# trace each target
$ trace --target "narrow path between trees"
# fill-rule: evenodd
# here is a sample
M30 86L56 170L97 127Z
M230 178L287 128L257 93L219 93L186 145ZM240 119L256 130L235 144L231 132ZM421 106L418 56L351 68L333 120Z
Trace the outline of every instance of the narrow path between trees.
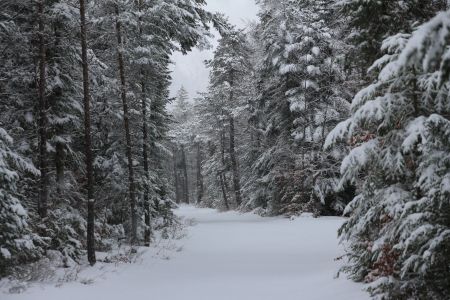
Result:
M233 212L221 213L208 209L201 209L184 206L175 212L180 216L191 219L193 226L188 229L188 236L180 242L178 252L166 260L155 257L155 252L149 251L143 254L142 263L129 265L115 274L109 274L104 278L100 278L90 285L83 285L79 283L67 284L60 287L44 287L40 289L34 288L20 295L7 295L5 299L62 300L138 300L142 299L155 300L291 300L358 300L369 299L368 294L362 291L363 286L342 278L334 279L340 263L333 260L343 253L338 244L336 232L343 220L339 218L322 218L318 219L303 217L293 220L282 218L263 218L250 214L240 214Z

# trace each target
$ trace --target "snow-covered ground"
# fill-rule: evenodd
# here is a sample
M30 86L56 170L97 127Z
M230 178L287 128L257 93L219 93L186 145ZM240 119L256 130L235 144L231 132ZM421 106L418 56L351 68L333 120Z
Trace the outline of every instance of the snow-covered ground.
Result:
M79 276L83 276L88 279L60 285L35 285L20 294L0 294L1 300L136 300L141 299L162 300L295 300L362 300L370 298L361 285L351 282L344 278L334 279L340 263L334 260L343 253L338 244L336 233L337 229L343 221L339 218L316 218L302 217L292 220L281 218L264 218L251 214L240 214L235 212L221 213L208 209L201 209L185 206L177 210L177 214L191 220L193 226L188 229L188 237L176 242L180 243L165 255L156 254L154 249L143 253L140 258L140 263L122 265L112 272L110 267L102 270L94 268L82 271Z

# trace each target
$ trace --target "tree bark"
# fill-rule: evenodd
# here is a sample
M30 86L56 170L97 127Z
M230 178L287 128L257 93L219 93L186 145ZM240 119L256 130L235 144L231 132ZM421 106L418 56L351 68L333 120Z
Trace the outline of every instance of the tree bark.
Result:
M144 242L146 246L150 246L151 236L151 215L149 189L150 179L149 170L148 147L148 136L147 115L146 92L144 79L141 84L142 90L142 116L143 144L143 164L145 177L146 181L144 191L145 218L146 230L145 228Z
M88 260L91 265L96 264L95 247L95 236L94 232L95 220L95 206L94 191L93 168L93 156L92 152L91 129L90 100L89 71L88 67L87 48L87 40L85 10L85 0L80 0L80 13L81 35L82 60L83 78L84 113L85 147L86 172L87 180L87 207L88 211L87 230L87 250Z
M189 198L189 191L188 180L187 163L185 150L184 145L181 146L182 164L184 178L183 187L184 185L183 194L184 201L187 205L188 204L190 203Z
M173 172L174 180L175 196L175 200L178 204L182 201L179 200L181 199L180 195L180 191L178 175L177 153L178 152L177 148L174 147L173 150Z
M230 145L230 154L231 166L233 174L233 180L235 199L236 204L238 207L242 204L241 195L240 178L239 167L236 154L235 145L235 130L234 117L230 111L229 119L229 123ZM233 89L234 81L233 74L231 74L230 87L231 88L229 98L229 103L233 103L234 99L234 94Z
M143 163L144 171L146 182L144 189L145 222L146 226L144 237L144 243L146 246L150 246L151 238L151 206L149 192L150 177L149 172L148 147L148 137L147 114L147 98L145 80L145 73L143 69L141 71L141 102L142 114L143 150ZM139 29L140 39L142 39L143 32L142 25L142 17L139 17ZM143 5L143 0L139 0L139 11L141 12Z
M38 213L42 219L47 217L48 209L49 186L47 142L47 102L45 93L46 91L46 57L45 34L45 15L44 17L45 0L40 0L38 4L39 34L39 86L38 90L39 96L39 154L40 182L39 190Z
M219 178L221 186L224 203L226 210L230 210L229 203L227 193L227 189L225 173L226 169L225 162L225 134L223 130L223 128L220 134L221 150L221 157L222 169L219 173Z
M178 149L176 148L174 148L173 155L173 162L174 180L175 190L176 202L177 204L181 203L181 198L179 185L178 166L177 161L177 157Z
M242 202L241 197L240 177L239 168L235 148L235 136L234 119L231 115L229 118L230 144L230 153L231 165L233 173L233 181L234 187L235 199L237 206L240 206Z
M57 124L54 129L55 134L58 138L55 148L55 154L54 158L55 162L56 176L57 202L61 201L64 185L65 160L66 156L65 149L65 144L59 141L60 136L64 134L64 124ZM58 54L60 48L61 40L61 30L62 25L59 21L55 21L52 26L54 31L54 51L49 56L47 53L47 61L54 59L57 64L61 64L61 60ZM63 92L62 88L58 88L51 90L52 94L47 97L48 106L50 107L55 104L59 101L63 101Z
M197 142L197 189L197 202L198 204L202 202L203 198L204 190L203 182L202 169L202 163L201 146L200 142Z
M218 175L220 180L221 186L224 202L224 203L226 210L229 210L230 208L228 200L226 188L225 181L226 180L225 176L222 171L222 173Z
M131 222L131 243L134 244L137 242L137 215L136 208L135 189L134 174L132 154L132 148L130 128L129 121L129 112L127 99L126 92L126 87L125 68L123 54L123 45L121 27L121 23L119 19L119 8L116 4L116 31L118 46L118 61L119 73L121 89L121 96L123 108L124 128L125 132L126 144L126 154L128 163L129 187L130 204Z
M57 191L60 196L61 196L64 182L64 171L65 157L65 153L64 144L59 142L56 145L55 159L56 175L56 179Z

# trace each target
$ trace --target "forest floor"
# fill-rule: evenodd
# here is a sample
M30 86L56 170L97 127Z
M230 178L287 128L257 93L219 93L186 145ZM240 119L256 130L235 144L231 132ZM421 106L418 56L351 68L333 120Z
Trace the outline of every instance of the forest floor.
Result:
M0 293L1 300L101 300L136 300L140 299L163 300L292 300L358 300L369 299L368 294L363 291L364 286L345 279L345 273L336 279L336 275L341 262L335 259L343 254L343 249L338 245L337 230L344 220L340 218L324 218L300 217L292 220L284 218L263 218L253 214L241 214L234 212L220 213L214 210L183 206L175 212L185 219L185 223L190 225L187 236L179 240L175 240L171 247L157 247L142 251L137 262L113 267L100 264L93 268L85 268L78 276L81 280L59 284L34 284L19 294Z

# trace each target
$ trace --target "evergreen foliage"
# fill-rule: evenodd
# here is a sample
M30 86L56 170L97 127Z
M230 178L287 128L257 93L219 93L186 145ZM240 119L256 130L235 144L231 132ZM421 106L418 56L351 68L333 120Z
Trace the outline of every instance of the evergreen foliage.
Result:
M417 29L411 35L399 34L384 40L383 49L389 52L371 67L380 72L377 81L360 91L353 100L351 117L339 125L330 135L326 146L340 139L352 142L353 149L344 160L341 169L343 182L359 182L360 190L345 212L351 216L341 230L341 237L351 244L350 263L347 268L354 279L374 282L370 287L374 293L397 299L444 298L449 291L448 280L449 269L448 252L449 241L448 188L448 133L449 123L447 46L450 16L448 12L440 14Z
M446 0L256 0L260 9L257 20L241 30L230 24L225 15L206 12L204 0L92 0L83 5L76 0L1 1L0 12L0 277L8 274L13 267L42 257L48 249L78 261L88 248L89 262L95 264L95 251L114 247L115 241L125 239L133 245L150 245L156 230L166 234L176 219L171 210L177 202L228 210L252 211L264 215L343 215L348 218L338 233L347 247L348 260L343 270L354 280L367 282L372 295L380 299L445 299L450 293L450 99L450 11ZM171 55L177 51L185 54L195 48L208 48L212 26L221 34L212 59L205 62L210 71L208 90L191 99L183 87L173 100L169 96Z

